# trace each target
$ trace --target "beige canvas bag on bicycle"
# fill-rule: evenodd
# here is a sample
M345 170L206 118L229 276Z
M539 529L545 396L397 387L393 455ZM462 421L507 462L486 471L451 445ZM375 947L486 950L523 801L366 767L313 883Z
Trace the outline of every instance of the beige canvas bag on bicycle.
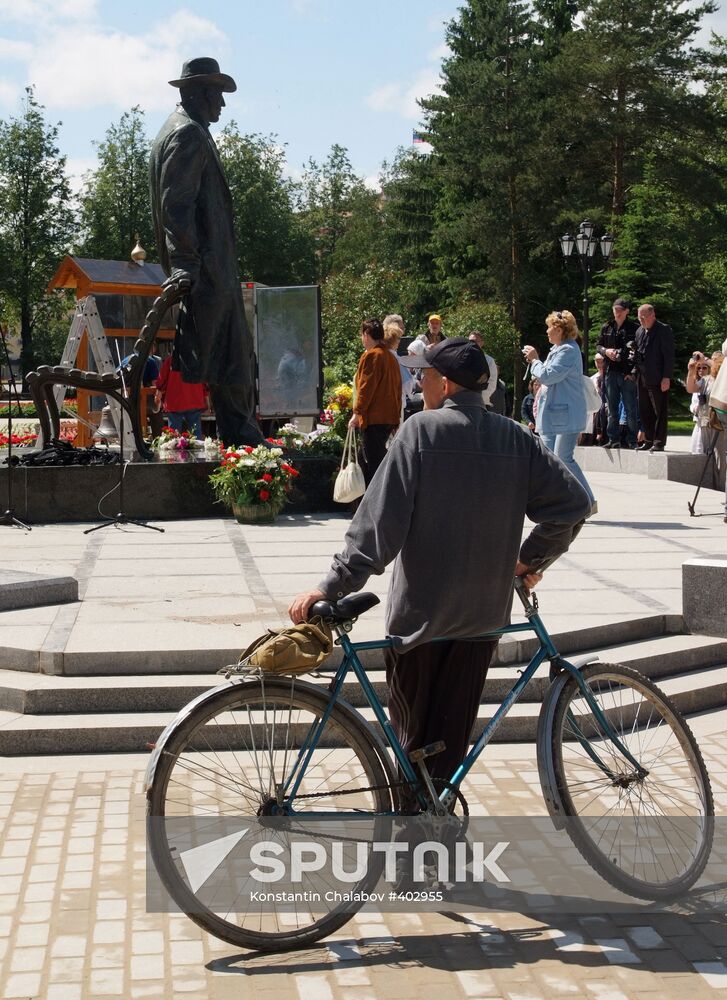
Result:
M333 640L331 628L318 616L309 621L269 631L255 640L240 654L239 665L259 669L262 673L277 675L297 675L316 669L333 651Z
M348 503L362 496L366 488L363 473L358 462L355 428L349 427L344 445L341 465L334 484L333 498L335 502Z

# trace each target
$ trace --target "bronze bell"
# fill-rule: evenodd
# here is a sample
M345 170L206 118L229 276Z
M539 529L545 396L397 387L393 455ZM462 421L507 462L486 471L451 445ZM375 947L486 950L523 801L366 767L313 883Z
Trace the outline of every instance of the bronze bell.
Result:
M108 443L111 439L118 440L118 432L113 420L112 411L110 405L105 405L102 410L101 418L98 429L93 436L94 439L104 440Z

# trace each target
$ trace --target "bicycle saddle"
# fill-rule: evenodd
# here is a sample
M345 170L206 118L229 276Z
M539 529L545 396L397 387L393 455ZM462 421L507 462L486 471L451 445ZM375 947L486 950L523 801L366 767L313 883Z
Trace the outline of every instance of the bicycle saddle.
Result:
M362 592L343 598L337 602L323 601L318 601L310 609L308 613L309 619L319 615L325 622L337 624L353 620L381 602L379 597L369 592Z

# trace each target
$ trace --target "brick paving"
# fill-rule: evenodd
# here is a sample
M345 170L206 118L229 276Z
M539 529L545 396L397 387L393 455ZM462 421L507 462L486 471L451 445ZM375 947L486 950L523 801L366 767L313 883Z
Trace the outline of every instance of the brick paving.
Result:
M137 757L8 760L0 786L0 996L5 1000L94 1000L106 997L207 1000L246 997L282 1000L326 1000L395 997L399 1000L440 1000L452 998L635 1000L642 998L727 996L727 928L722 918L662 913L645 920L642 913L607 917L569 915L553 923L516 914L359 913L333 937L306 951L268 956L242 952L205 934L183 915L145 913L144 758ZM473 813L543 813L532 746L492 746L465 791ZM727 812L727 738L716 732L699 737L713 781L718 813Z

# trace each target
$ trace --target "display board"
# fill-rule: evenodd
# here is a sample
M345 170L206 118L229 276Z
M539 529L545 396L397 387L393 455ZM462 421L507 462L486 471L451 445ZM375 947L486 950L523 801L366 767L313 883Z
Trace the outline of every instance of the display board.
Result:
M255 288L255 317L254 332L258 369L259 414L262 419L319 414L321 406L322 370L319 286L259 287Z

